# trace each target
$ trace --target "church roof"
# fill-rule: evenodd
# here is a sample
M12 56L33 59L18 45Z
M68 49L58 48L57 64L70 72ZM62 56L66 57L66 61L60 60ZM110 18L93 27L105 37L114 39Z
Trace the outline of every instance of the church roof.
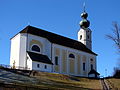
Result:
M91 74L101 75L93 69L89 71L91 72L88 73L88 75Z
M82 51L92 54L97 55L97 54L93 52L89 49L83 44L80 42L66 37L53 33L40 29L32 26L28 26L21 31L19 32L22 33L28 33L34 35L35 35L46 38L51 42L57 44L68 47Z
M33 61L41 62L44 63L49 64L53 64L49 58L45 55L40 54L32 52L27 52L29 56L32 60Z

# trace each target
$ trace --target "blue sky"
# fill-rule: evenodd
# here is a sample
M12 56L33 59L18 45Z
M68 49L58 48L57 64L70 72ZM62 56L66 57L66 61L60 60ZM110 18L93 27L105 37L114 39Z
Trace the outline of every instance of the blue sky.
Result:
M92 29L93 51L98 54L97 59L97 64L98 72L105 76L105 69L107 69L107 75L112 75L113 71L113 68L117 65L118 59L118 55L113 42L105 38L105 34L107 34L111 33L112 23L113 21L117 21L120 25L120 11L119 13L120 4L119 6L120 0L5 0L0 0L0 49L0 64L9 64L10 52L10 38L13 36L28 25L30 25L56 33L73 39L77 40L77 32L79 29L79 23L81 19L80 14L82 13L83 9L83 5L84 1L86 2L86 11L87 11L89 15L88 20L91 22L90 27L91 31Z

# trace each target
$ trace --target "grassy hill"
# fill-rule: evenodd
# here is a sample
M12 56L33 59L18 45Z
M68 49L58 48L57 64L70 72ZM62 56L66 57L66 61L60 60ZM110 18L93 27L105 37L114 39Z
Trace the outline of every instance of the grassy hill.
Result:
M81 89L79 88L84 89L101 89L100 83L99 80L84 78L77 77L65 75L53 73L42 72L38 72L35 77L39 80L42 81L42 80L47 83L44 83L47 85L44 85L50 88L53 87L51 88L66 89Z
M95 79L91 79L78 77L71 76L59 74L53 73L42 72L38 72L35 77L40 81L44 81L46 83L43 83L47 85L44 85L50 88L52 88L50 87L57 89L55 88L60 89L81 89L79 88L84 89L101 89L100 83L99 80Z
M73 90L86 90L93 89L98 90L96 89L101 89L101 85L99 80L95 79L91 79L78 77L71 76L54 73L40 72L33 71L30 76L27 76L18 74L11 72L8 70L7 71L2 69L0 69L0 89L1 90L1 88L5 88L5 90L12 90L13 87L14 89L15 90L33 90L48 89L53 90L60 89L64 90L62 89Z
M120 78L110 78L106 79L106 80L110 87L114 90L120 90Z

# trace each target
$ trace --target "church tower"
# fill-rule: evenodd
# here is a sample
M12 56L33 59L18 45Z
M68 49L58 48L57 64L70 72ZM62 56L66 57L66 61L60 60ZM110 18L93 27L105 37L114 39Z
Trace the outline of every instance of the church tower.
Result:
M84 44L87 48L91 50L92 48L92 43L91 39L92 39L91 35L92 31L88 28L90 25L90 23L87 19L88 15L85 10L85 6L84 5L84 10L82 14L81 15L82 21L81 19L79 26L80 24L80 30L78 32L78 41L79 41Z

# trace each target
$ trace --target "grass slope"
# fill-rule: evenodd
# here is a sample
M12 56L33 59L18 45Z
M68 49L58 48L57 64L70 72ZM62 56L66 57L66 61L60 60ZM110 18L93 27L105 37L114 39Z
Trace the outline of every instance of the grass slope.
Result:
M44 82L44 85L49 88L51 88L51 87L55 89L72 89L79 90L81 88L82 90L87 89L101 89L100 83L99 80L95 79L91 79L78 77L71 76L59 74L53 73L42 72L38 72L38 74L37 72L35 78L37 78L40 82L40 83Z
M114 90L119 90L120 88L120 78L109 78L107 79L106 79L110 87Z
M11 72L0 69L0 83L13 83L10 86L14 86L14 90L18 90L19 87L19 90L26 90L26 89L23 88L27 88L27 90L35 90L46 89L54 90L58 89L73 90L86 90L93 89L98 90L96 89L101 89L100 83L99 80L95 79L91 79L78 77L71 76L59 74L54 73L40 72L33 72L32 71L31 76L28 77L28 76L21 75ZM11 87L8 87L10 88L5 90L12 90ZM0 87L4 88L3 87L2 84ZM3 86L8 86L7 84Z

